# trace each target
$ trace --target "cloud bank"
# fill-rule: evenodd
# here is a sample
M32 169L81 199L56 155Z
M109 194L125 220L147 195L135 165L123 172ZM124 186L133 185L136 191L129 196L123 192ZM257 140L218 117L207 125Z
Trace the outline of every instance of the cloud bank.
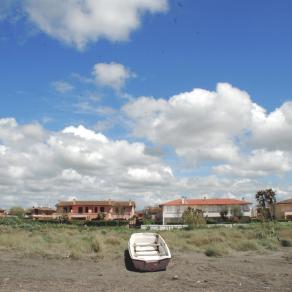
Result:
M220 83L214 91L196 89L178 94L168 99L156 99L152 97L141 97L127 102L120 111L115 110L114 115L123 117L132 134L130 139L114 139L81 125L77 126L68 126L58 131L51 131L36 123L18 124L14 118L0 118L0 190L3 207L21 204L29 206L33 204L44 204L45 198L52 204L72 196L84 199L135 199L140 206L158 203L185 195L192 197L243 197L252 201L256 190L264 188L276 188L281 198L287 197L292 189L289 179L292 168L292 142L290 133L292 129L292 107L290 101L269 113L262 107L253 102L251 97L245 92L225 83ZM102 110L108 112L110 107Z

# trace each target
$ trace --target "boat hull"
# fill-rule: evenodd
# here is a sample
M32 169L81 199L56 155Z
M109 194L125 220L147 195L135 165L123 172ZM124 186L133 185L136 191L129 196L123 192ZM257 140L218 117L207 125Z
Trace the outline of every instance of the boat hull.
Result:
M157 271L166 270L168 263L169 265L170 259L171 258L167 258L165 259L154 261L136 260L133 259L132 261L135 269L139 271L148 272L152 272Z

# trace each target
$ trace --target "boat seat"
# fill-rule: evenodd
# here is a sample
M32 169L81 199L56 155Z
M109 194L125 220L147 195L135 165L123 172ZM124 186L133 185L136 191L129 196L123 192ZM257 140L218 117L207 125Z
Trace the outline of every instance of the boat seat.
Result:
M158 251L159 249L160 244L144 243L136 243L135 242L134 247L135 252L143 252Z
M135 246L158 246L161 244L153 243L134 243Z
M156 250L149 251L143 250L139 251L135 251L135 254L137 257L142 256L158 256L159 254L160 253Z

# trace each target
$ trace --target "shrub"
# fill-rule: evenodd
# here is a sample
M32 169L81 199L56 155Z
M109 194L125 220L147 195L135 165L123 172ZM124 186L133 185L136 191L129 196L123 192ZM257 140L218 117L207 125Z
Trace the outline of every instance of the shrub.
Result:
M292 247L292 241L288 240L284 240L286 239L280 241L282 246L285 247Z
M191 226L195 226L202 225L206 224L206 221L204 217L203 216L203 212L200 210L189 207L183 212L182 217L182 219L183 223L188 225Z
M97 253L101 251L101 245L99 240L97 236L96 236L92 238L91 241L91 246L92 252L93 250L96 254Z
M214 246L210 246L212 247L208 247L205 251L205 255L209 257L217 257L222 256L227 253L226 252L224 249Z

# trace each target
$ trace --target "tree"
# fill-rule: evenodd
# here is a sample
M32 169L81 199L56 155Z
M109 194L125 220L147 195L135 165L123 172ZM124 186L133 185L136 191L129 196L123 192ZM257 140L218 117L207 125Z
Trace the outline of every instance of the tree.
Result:
M183 223L188 225L192 227L196 225L201 225L206 224L206 221L204 217L203 216L203 211L198 209L194 209L194 208L188 207L183 213L182 215L182 219Z
M223 208L220 212L220 216L223 221L225 221L227 218L228 213L228 209L227 208Z
M243 213L240 206L234 206L231 208L231 212L233 219L234 222L239 222L243 215Z
M263 219L270 219L270 220L274 219L275 215L275 214L276 192L271 189L267 189L265 190L261 190L256 193L255 197L258 203L258 211L260 215Z
M20 217L18 218L23 218L25 214L25 210L21 207L12 207L9 212L10 215Z

